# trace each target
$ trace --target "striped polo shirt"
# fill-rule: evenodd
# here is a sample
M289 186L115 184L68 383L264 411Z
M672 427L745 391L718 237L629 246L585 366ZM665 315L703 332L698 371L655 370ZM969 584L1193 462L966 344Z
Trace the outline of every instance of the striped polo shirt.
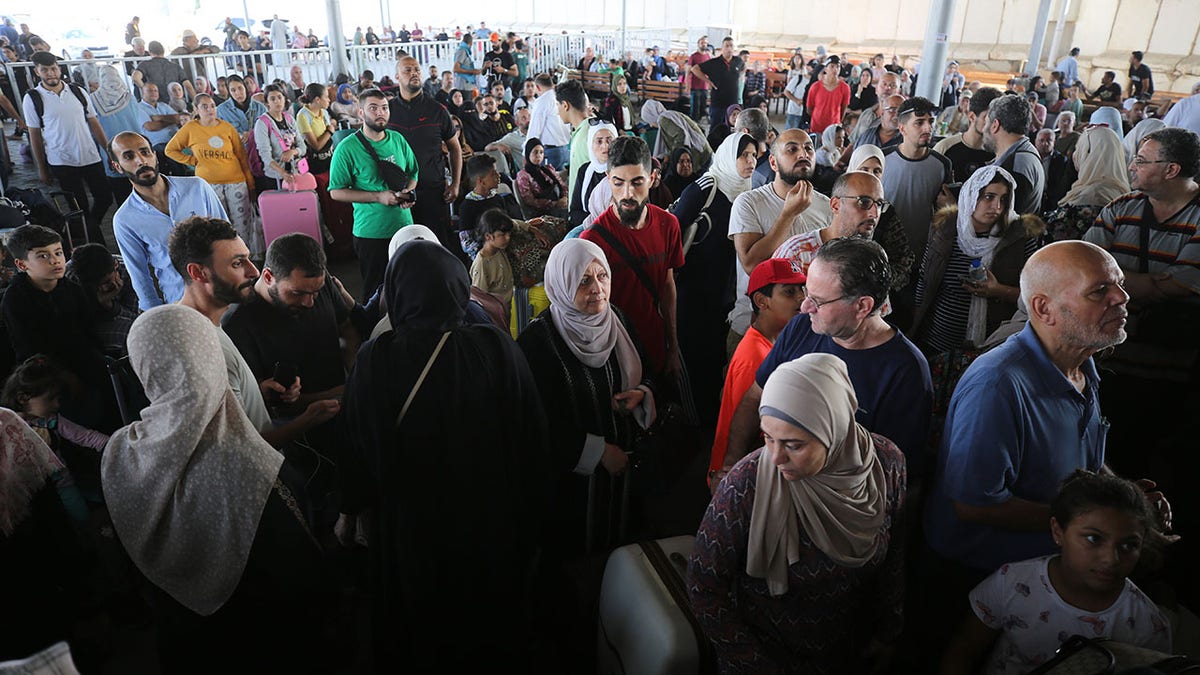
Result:
M1153 274L1167 273L1175 281L1200 295L1200 237L1197 232L1200 221L1200 193L1182 209L1162 222L1158 222L1149 206L1149 198L1142 192L1136 191L1115 199L1101 211L1095 223L1085 234L1084 239L1108 250L1125 272L1138 272L1142 270L1142 258L1147 260L1146 271ZM1144 227L1149 229L1146 251L1142 250L1142 231Z

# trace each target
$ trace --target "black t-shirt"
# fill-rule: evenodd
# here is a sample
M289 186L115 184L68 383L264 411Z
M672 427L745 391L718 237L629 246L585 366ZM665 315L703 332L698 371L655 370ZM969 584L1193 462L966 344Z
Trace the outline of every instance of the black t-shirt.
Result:
M318 392L344 384L346 375L341 353L339 327L350 316L332 281L327 277L325 285L315 297L313 307L299 316L294 316L255 295L251 301L236 306L223 320L222 326L259 381L272 377L276 362L295 364L304 392Z
M961 142L947 149L943 154L951 162L955 182L965 182L978 168L991 162L995 158L994 154L983 149L975 149Z
M1102 101L1107 102L1115 102L1120 100L1122 92L1120 85L1114 82L1107 85L1101 85L1092 95L1093 98L1098 98Z
M501 82L508 86L513 78L506 74L498 74L491 69L494 62L499 61L502 68L506 70L515 66L515 60L510 52L499 51L501 52L492 51L487 54L485 60L489 89L492 84L497 82Z
M1151 70L1143 63L1136 66L1130 66L1128 73L1130 80L1132 91L1134 97L1149 96L1153 94L1154 90Z
M418 163L418 191L435 189L441 193L445 188L445 162L441 147L442 142L455 136L455 130L446 107L421 92L409 102L398 96L390 101L390 115L388 127L400 133L412 149Z
M710 93L711 106L725 108L737 102L739 78L744 66L740 58L734 56L727 62L721 57L712 58L699 66L701 70L716 86L716 90Z

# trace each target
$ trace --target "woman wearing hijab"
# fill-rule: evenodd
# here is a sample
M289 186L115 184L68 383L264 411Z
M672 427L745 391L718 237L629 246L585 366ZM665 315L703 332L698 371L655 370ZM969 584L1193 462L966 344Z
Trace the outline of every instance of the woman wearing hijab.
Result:
M757 160L758 148L752 137L741 131L728 136L714 155L709 170L684 190L675 206L674 214L679 221L685 244L692 225L696 225L690 248L686 248L687 264L679 270L676 282L677 294L677 322L681 353L687 365L699 419L716 421L719 408L726 356L727 315L734 305L736 290L736 252L728 233L732 205L737 196L751 189L751 179Z
M178 113L185 114L190 113L183 86L178 82L172 82L168 84L167 90L168 96L167 104Z
M872 238L883 247L888 256L888 261L893 280L890 291L896 293L909 287L913 274L913 268L917 260L917 253L911 249L907 232L895 208L881 212ZM885 159L882 150L873 144L865 144L853 150L846 171L860 171L870 173L881 181Z
M1072 158L1079 176L1071 188L1058 203L1058 208L1046 215L1047 239L1051 241L1081 239L1086 231L1092 227L1103 207L1118 197L1130 191L1128 166L1120 137L1112 129L1103 127L1092 127L1084 130L1076 143Z
M1090 116L1088 126L1091 127L1102 125L1106 126L1112 130L1120 137L1124 134L1122 118L1120 112L1115 108L1107 106L1103 106L1096 109Z
M1150 133L1166 126L1162 120L1157 118L1147 118L1139 122L1124 136L1123 143L1126 165L1132 162L1143 139Z
M606 180L609 144L618 134L616 127L606 122L590 125L588 132L588 143L589 161L583 164L577 169L574 192L570 200L569 221L574 226L582 225L589 215L589 203L594 190L607 188L611 199L611 191Z
M822 144L815 154L814 162L818 165L829 168L835 168L839 161L847 141L845 132L841 125L832 125L823 130L821 138Z
M666 110L662 103L652 99L644 103L641 113L642 121L658 130L651 156L660 157L669 155L682 146L688 148L692 154L693 164L696 170L706 169L712 156L712 149L700 128L690 117L679 112Z
M159 638L159 654L165 673L221 673L234 667L241 672L322 672L330 666L322 657L322 628L336 593L326 574L319 547L297 507L294 495L280 480L284 457L258 435L229 386L220 345L211 323L202 314L182 305L166 305L146 312L133 324L128 342L131 363L150 401L138 421L113 433L102 457L102 488L116 533L135 565L157 589L153 601Z
M623 134L634 134L633 104L630 99L628 81L623 77L614 77L614 85L611 92L605 102L605 117Z
M88 508L64 465L34 430L14 411L0 407L0 575L7 580L4 591L5 612L0 614L0 660L24 658L60 640L70 640L78 647L80 621L97 612L100 588L94 587L96 560L86 546L81 530L88 526ZM79 663L86 673L89 666L98 670L101 664Z
M414 672L524 672L530 670L530 582L541 522L547 509L549 459L542 413L543 407L526 360L512 339L493 325L464 325L470 284L465 266L441 245L427 241L409 241L398 249L386 268L384 289L392 330L362 345L346 385L344 403L351 445L344 460L343 510L352 515L370 507L368 535L376 671L393 673L397 663Z
M987 337L1016 312L1020 288L1020 273L1027 259L1037 250L1039 237L1045 232L1045 223L1035 215L1019 216L1012 206L1017 183L1008 172L998 166L986 165L976 170L960 189L957 207L942 208L934 216L916 293L917 304L911 336L928 356L962 349L965 343L974 348L981 347ZM972 281L968 275L976 265L986 272L986 281Z
M352 88L349 84L343 84L337 87L336 99L330 103L329 110L342 128L356 128L361 126L362 122L358 115L358 106Z
M904 457L892 441L866 430L854 420L857 400L844 363L835 355L812 353L779 367L765 384L759 409L765 446L741 459L719 485L702 521L688 568L687 583L693 610L716 650L720 673L794 672L870 673L901 633L904 565L903 509L906 485Z
M557 454L551 458L555 481L555 518L547 537L554 555L567 555L584 551L588 476L617 475L625 471L629 453L640 430L647 428L654 418L654 399L650 382L644 378L645 364L623 316L610 304L611 272L602 248L584 239L567 239L552 249L546 264L545 287L551 307L530 323L516 341L524 352L546 408L551 446Z
M691 151L685 147L675 148L668 159L663 182L677 198L682 195L687 186L694 182L699 174L695 171Z
M93 106L96 110L97 118L108 139L120 133L127 131L142 132L140 114L122 74L115 66L105 65L98 68L99 88L91 94ZM104 162L106 175L118 207L122 205L132 190L132 183L122 174L111 166L111 162Z
M525 145L525 162L523 168L517 173L516 188L524 211L530 218L548 215L561 217L565 216L568 202L567 188L556 170L546 162L544 147L539 138L528 138Z
M738 104L733 104L727 107L723 121L711 129L706 139L710 148L717 148L733 132L736 122L737 117L743 109L742 105Z

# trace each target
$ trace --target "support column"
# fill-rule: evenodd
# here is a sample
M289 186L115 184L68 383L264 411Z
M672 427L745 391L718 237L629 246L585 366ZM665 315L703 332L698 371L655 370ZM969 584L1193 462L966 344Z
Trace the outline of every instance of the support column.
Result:
M345 44L345 33L343 27L339 0L325 0L327 15L329 48L331 63L331 71L328 77L328 82L333 82L340 73L350 73Z
M1030 76L1036 75L1039 67L1041 55L1044 45L1045 37L1052 0L1041 0L1035 23L1035 32L1031 44L1029 55L1027 59L1023 75Z
M917 79L917 90L914 94L928 99L936 104L940 104L942 83L949 51L949 38L955 7L955 0L931 0L924 40L921 52L920 73Z
M1070 0L1060 0L1060 9L1056 24L1056 28L1047 57L1046 64L1047 69L1053 71L1058 59L1062 36L1064 32L1066 19L1070 5Z

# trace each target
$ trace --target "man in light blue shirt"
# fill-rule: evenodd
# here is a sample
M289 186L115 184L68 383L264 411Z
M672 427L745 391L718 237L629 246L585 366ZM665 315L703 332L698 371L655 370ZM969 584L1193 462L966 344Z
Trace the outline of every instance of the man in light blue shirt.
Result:
M182 298L185 287L182 277L171 263L168 247L169 233L177 223L195 215L226 219L227 215L215 192L203 179L196 177L168 177L160 175L157 168L157 157L147 138L134 132L124 132L114 137L109 144L109 157L115 169L131 181L133 192L115 214L113 220L114 234L139 299L139 307L144 311L165 303L174 303Z
M147 83L142 89L142 101L138 103L139 111L142 115L142 133L156 150L165 146L179 129L179 122L180 114L160 99L160 93L157 86L152 83Z
M1071 86L1078 82L1079 74L1077 57L1080 52L1079 47L1073 47L1068 56L1063 58L1054 69L1064 74L1064 81L1067 86Z
M476 78L480 71L475 68L471 49L472 45L472 37L470 33L465 33L454 55L453 67L455 88L464 92L464 97L470 94L469 100L473 100L476 83Z

